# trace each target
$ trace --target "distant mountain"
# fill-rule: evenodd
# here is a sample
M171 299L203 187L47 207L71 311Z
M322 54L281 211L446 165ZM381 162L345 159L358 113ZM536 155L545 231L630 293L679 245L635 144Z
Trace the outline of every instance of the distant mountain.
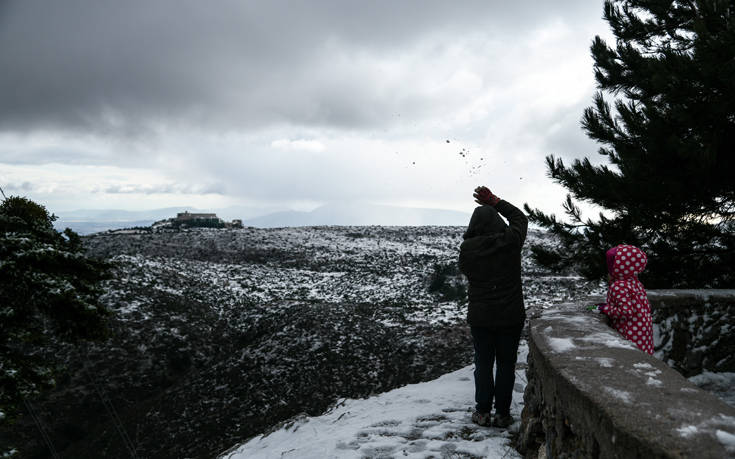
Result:
M79 234L84 235L116 229L138 227L147 227L157 220L152 219L144 220L118 221L72 221L60 219L54 222L54 228L59 231L63 231L67 227Z
M287 211L274 213L250 219L244 219L243 225L266 228L273 227L304 226L324 226L329 225L352 226L377 225L386 226L424 226L428 225L445 226L465 226L469 221L470 213L440 209L410 208L367 204L330 204L317 208L310 212Z
M95 222L126 222L140 220L157 220L176 216L176 212L195 211L193 207L169 207L164 208L134 211L117 209L83 209L72 211L58 213L59 220L70 222L78 222L82 221Z
M59 231L67 227L83 235L114 229L142 226L150 226L153 222L173 217L180 212L215 212L222 220L242 219L244 225L263 228L309 226L365 226L369 225L392 226L465 226L469 221L470 213L441 209L412 208L367 204L341 203L324 205L309 212L285 210L274 207L233 206L219 209L198 209L191 207L174 207L136 211L113 209L93 209L60 212L54 225Z
M197 212L216 213L218 217L224 220L243 219L252 218L275 212L283 209L276 207L231 206L226 208L212 209L198 209L191 207L173 207L135 211L116 209L83 209L57 213L58 219L54 224L56 230L62 230L67 227L82 235L114 229L142 226L149 226L156 221L174 217L180 212L188 211L196 213Z

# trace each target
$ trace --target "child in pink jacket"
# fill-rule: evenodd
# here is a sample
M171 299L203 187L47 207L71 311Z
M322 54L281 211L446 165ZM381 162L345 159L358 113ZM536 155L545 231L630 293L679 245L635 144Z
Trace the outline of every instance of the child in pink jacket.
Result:
M651 310L644 285L636 278L644 269L647 263L647 256L640 248L625 244L614 247L606 252L609 277L609 285L606 304L600 306L600 311L610 317L612 324L623 336L645 352L653 355L653 336Z

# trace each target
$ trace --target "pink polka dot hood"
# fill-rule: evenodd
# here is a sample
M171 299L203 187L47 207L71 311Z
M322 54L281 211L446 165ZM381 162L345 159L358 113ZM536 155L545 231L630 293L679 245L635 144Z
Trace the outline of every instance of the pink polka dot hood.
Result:
M647 264L647 256L642 250L634 246L622 244L608 250L606 254L608 271L614 280L632 277L637 277L645 268Z
M653 335L650 304L644 287L637 277L645 268L647 263L647 256L642 250L634 246L622 244L607 251L606 258L608 268L611 278L607 296L607 303L601 307L600 311L610 317L613 327L627 339L632 342L640 349L653 355Z

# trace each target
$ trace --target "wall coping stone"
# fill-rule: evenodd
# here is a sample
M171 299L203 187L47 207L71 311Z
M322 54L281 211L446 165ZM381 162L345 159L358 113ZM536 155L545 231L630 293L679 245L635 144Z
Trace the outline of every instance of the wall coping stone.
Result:
M707 301L720 301L727 300L731 301L735 300L735 289L661 289L657 290L647 290L647 296L652 306L660 307L664 307L668 304L690 302L694 299L696 302Z
M602 457L681 457L714 458L735 457L735 409L713 395L701 390L663 362L639 350L609 326L605 317L599 313L585 312L586 302L562 304L546 310L529 324L529 358L544 376L542 384L545 397L558 397L572 430L593 436ZM654 291L653 297L666 297L669 291ZM702 296L704 291L692 291L692 295ZM721 293L735 296L735 289ZM676 291L678 296L688 292ZM709 291L705 295L710 296L716 293Z

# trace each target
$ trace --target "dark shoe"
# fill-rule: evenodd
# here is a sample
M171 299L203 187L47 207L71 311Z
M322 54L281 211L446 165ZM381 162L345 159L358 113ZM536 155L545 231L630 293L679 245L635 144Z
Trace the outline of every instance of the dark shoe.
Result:
M491 417L490 413L483 413L476 411L472 415L472 422L478 425L483 426L491 426Z
M504 415L496 414L492 421L492 425L496 427L506 428L514 423L513 418L509 415Z

